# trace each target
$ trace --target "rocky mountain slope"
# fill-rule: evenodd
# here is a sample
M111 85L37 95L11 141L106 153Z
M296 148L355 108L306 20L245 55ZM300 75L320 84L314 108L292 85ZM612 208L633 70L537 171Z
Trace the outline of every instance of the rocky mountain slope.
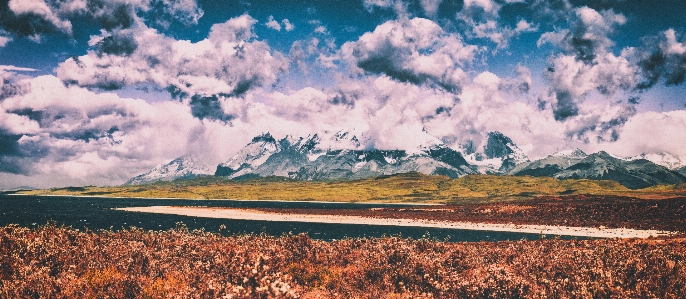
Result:
M548 176L552 177L561 171L579 162L588 156L588 155L579 149L575 149L554 153L542 159L521 163L509 171L508 174L515 175L527 175L539 177L542 176Z
M661 152L663 153L653 153L649 154L645 153L635 156L626 159L629 160L638 160L643 159L648 160L654 163L665 167L671 170L674 170L686 167L686 156L679 156L668 153Z
M621 159L603 151L588 155L579 150L575 150L568 153L558 153L539 160L518 165L508 174L515 175L548 176L563 179L570 178L575 179L612 180L632 189L637 189L662 184L677 184L686 182L686 176L645 159Z
M178 179L188 179L206 175L212 175L214 172L209 168L201 164L194 157L186 155L173 160L166 164L159 165L148 172L129 179L124 185L138 185L152 183L158 181L170 181Z
M522 150L518 148L514 142L508 137L499 132L489 132L486 144L482 150L476 149L467 149L463 150L466 159L469 164L476 166L479 173L490 174L501 174L509 172L518 165L530 161Z
M215 175L226 176L237 179L258 176L282 176L305 180L320 179L354 179L416 171L428 174L445 175L451 177L458 177L468 174L476 173L476 169L467 163L460 153L443 145L434 145L423 147L415 153L408 153L402 150L360 150L357 136L352 136L346 132L338 132L329 138L326 143L329 147L323 148L320 136L316 135L301 138L287 137L277 141L267 133L256 138L235 156L225 163L218 166ZM260 147L265 150L256 150Z
M149 172L131 179L125 184L143 184L162 180L169 181L180 178L190 178L201 175L216 175L238 180L256 177L278 176L301 180L357 179L401 173L416 172L431 175L443 175L453 179L470 174L502 174L525 176L602 180L613 180L629 188L635 189L662 184L677 184L686 182L686 168L679 157L668 154L645 154L628 158L617 157L603 151L589 155L578 149L559 152L531 162L511 139L499 132L490 132L484 146L480 148L471 147L457 151L436 140L420 146L415 151L367 149L362 148L358 137L343 131L329 136L312 135L304 137L287 136L279 140L267 133L255 137L242 149L227 161L217 166L215 171L199 165L190 157L186 156L176 159L165 165L160 165Z

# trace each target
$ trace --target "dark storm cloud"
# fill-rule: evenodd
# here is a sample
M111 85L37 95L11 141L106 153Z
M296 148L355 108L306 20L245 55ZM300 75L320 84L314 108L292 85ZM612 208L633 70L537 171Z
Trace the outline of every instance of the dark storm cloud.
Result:
M193 116L199 119L210 119L219 120L225 122L232 120L234 116L226 114L223 110L218 96L214 95L207 97L196 95L190 98L190 103L191 111Z
M0 128L0 172L7 172L15 174L22 174L25 172L21 164L18 160L21 156L21 152L18 141L23 135L18 135L12 134Z
M663 79L666 85L678 85L684 82L686 78L686 42L683 37L673 29L669 29L656 38L647 39L647 46L642 59L639 64L641 66L645 80L637 87L640 89L647 89L653 86ZM681 41L677 40L681 37Z
M120 56L130 56L137 49L138 45L133 34L127 34L118 32L110 36L104 38L95 46L98 52L105 54L110 54Z
M358 98L357 94L350 94L343 92L341 92L330 98L328 102L334 105L341 105L346 106L350 108L354 108L355 106L355 102Z
M553 113L555 120L560 121L567 119L567 118L577 116L579 113L579 108L577 104L573 99L569 93L565 91L558 91L556 94L557 103L554 108Z
M95 41L94 51L89 51L87 55L72 58L60 64L56 71L64 83L84 87L109 90L148 84L161 88L166 88L174 98L190 103L194 115L202 119L208 118L226 121L230 119L221 110L220 98L232 98L243 97L249 90L277 82L277 75L288 70L288 61L284 55L271 49L265 42L255 41L252 29L257 21L246 14L212 26L206 39L193 43L186 40L178 40L164 35L142 24L135 28L117 30L111 33L105 32L90 40Z
M539 41L539 46L544 43L549 42L559 46L565 54L571 55L575 55L576 59L590 65L599 56L609 51L607 50L615 44L609 37L614 31L616 26L626 24L626 18L621 14L616 13L612 10L607 10L599 12L588 7L582 7L577 9L572 23L569 29L562 30L557 32L550 32L542 35Z
M342 48L343 56L349 63L363 71L374 74L384 74L398 81L410 83L417 85L426 83L430 85L439 86L452 92L456 92L462 89L466 75L462 68L471 62L478 47L471 45L465 45L459 35L445 32L438 24L426 19L415 18L408 20L389 21L376 27L375 31L366 33L356 41L344 44Z
M45 17L35 13L26 13L18 15L11 10L9 6L9 0L0 0L0 28L11 34L21 38L26 37L36 37L43 34L64 33L63 29L59 28L53 23L45 19Z
M28 37L38 41L44 34L72 34L72 20L76 17L84 17L96 23L103 29L109 31L131 28L138 22L146 21L167 28L172 21L177 21L185 25L196 24L203 13L194 0L157 0L137 1L115 0L48 0L44 2L13 0L0 0L0 29L14 36L21 38Z
M399 67L402 63L401 58L402 56L400 52L390 47L386 47L376 52L378 56L374 56L358 61L357 66L368 72L376 74L385 74L401 82L407 82L415 84L420 84L431 78L427 74L417 73L412 70Z
M87 6L88 14L93 18L105 29L109 31L118 28L124 28L122 29L130 28L135 23L136 17L135 7L133 5L126 3L120 3L104 0L89 0Z
M625 16L612 10L597 11L585 6L576 9L571 16L569 28L543 34L538 42L539 46L548 43L558 47L562 52L550 56L545 74L550 83L549 91L553 98L550 102L555 121L563 121L580 116L582 102L589 93L596 92L609 99L618 91L632 91L638 83L639 71L637 66L631 62L631 51L624 51L617 57L611 50L615 43L610 37L618 26L625 24L627 20ZM584 127L595 128L605 126L601 124L592 124ZM609 122L605 125L620 125L624 122ZM587 131L595 130L582 129L575 133L583 134ZM603 129L603 133L610 129Z
M611 117L607 120L600 120L599 116L588 117L580 120L580 127L575 130L569 131L567 133L568 137L577 139L588 143L592 141L588 136L593 136L595 142L616 142L620 136L621 129L637 112L634 106L630 105L624 105Z

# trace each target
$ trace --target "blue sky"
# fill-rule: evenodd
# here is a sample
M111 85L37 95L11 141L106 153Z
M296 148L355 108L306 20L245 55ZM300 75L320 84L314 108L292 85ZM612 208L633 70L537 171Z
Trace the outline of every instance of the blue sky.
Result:
M0 130L0 189L29 184L37 187L92 184L117 184L156 165L186 154L201 155L207 164L224 162L256 135L267 131L276 136L319 134L323 137L344 129L361 137L363 148L415 150L424 144L441 142L459 150L469 143L483 145L488 131L504 132L533 159L575 147L591 152L602 150L624 156L663 152L686 157L686 84L686 3L682 1L455 0L237 1L154 0L0 0Z

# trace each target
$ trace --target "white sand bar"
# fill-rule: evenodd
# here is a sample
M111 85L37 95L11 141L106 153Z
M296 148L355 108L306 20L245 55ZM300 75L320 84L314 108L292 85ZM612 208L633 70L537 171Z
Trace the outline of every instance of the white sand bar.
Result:
M675 233L666 231L629 229L623 228L599 228L540 225L495 224L452 221L439 221L411 219L376 218L357 216L296 214L275 213L246 209L198 207L149 206L151 207L132 207L115 209L132 212L138 212L168 214L197 217L245 220L274 221L345 224L422 227L448 229L471 230L497 231L540 234L590 237L601 238L646 238L652 236L665 236Z

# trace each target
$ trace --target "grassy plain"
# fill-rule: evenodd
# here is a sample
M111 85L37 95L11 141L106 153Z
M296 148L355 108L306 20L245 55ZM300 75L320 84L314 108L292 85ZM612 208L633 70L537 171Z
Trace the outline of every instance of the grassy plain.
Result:
M354 202L397 202L428 203L482 203L526 200L544 196L551 197L578 195L611 195L650 199L660 199L686 196L686 185L660 186L637 190L630 190L613 181L585 180L562 180L546 177L475 175L452 179L442 176L431 176L418 173L407 173L359 180L341 181L298 181L277 177L260 178L242 181L233 181L226 178L209 176L192 179L132 186L95 187L73 187L42 190L22 191L18 193L29 195L56 195L157 198L269 200L283 200L287 201L300 200Z

